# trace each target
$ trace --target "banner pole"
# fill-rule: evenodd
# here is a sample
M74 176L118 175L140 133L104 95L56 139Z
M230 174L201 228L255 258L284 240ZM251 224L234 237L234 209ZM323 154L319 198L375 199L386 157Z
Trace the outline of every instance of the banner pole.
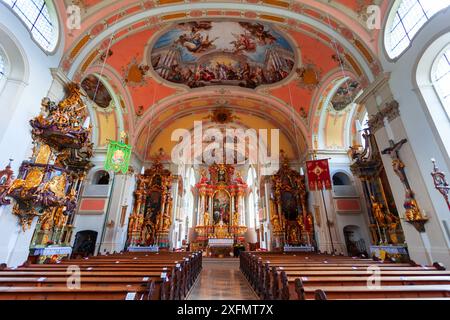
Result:
M321 193L324 207L327 224L330 240L333 253L334 255L335 251L335 250L333 242L332 235L331 231L329 218L328 215L327 207L325 202L324 191L323 193L323 188L321 188Z

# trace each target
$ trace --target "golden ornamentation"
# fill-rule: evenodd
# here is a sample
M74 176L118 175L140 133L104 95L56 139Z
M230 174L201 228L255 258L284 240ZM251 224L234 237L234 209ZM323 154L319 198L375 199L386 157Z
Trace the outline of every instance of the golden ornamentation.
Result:
M25 190L29 190L38 187L42 181L44 174L42 170L38 168L34 168L29 171L25 180L24 187Z
M205 210L204 217L204 224L205 226L209 226L210 224L210 216L208 212L206 211Z
M33 219L39 215L35 209L31 208L27 211L23 210L16 204L13 208L12 213L18 217L19 219L19 223L22 227L22 231L24 232L29 229L30 229L33 222Z
M386 223L384 214L382 210L383 206L383 205L377 202L374 196L371 196L372 202L372 212L374 217L380 226L384 227Z
M53 192L58 198L63 198L65 197L66 179L66 174L62 173L60 176L56 176L51 179L44 188L45 190L49 190Z
M233 216L233 226L239 226L239 219L240 217L239 212L235 212Z
M51 150L49 146L45 144L44 144L40 146L39 151L36 157L35 163L40 164L48 164L50 158L51 152Z

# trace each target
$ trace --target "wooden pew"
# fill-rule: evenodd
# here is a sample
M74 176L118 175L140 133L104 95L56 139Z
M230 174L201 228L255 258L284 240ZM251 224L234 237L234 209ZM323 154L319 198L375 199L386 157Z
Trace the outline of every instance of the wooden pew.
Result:
M35 265L27 263L18 268L0 268L0 299L47 299L122 299L126 298L135 299L183 299L200 272L202 258L201 253L189 253L137 254L130 254L109 255L79 259L73 259L50 265ZM81 289L70 289L67 284L68 280L72 280L69 267L77 266L79 272ZM100 294L96 297L92 297L96 292Z
M408 263L401 263L383 262L367 259L308 254L297 254L262 253L244 253L241 257L240 269L263 299L325 299L368 298L444 298L448 296L448 285L450 285L450 272L445 271L442 265L436 263L431 267L418 266L414 262ZM368 282L375 271L382 277L381 289L374 293ZM343 290L335 288L358 288L345 295ZM400 288L408 287L405 294L398 294ZM328 289L331 294L326 294Z

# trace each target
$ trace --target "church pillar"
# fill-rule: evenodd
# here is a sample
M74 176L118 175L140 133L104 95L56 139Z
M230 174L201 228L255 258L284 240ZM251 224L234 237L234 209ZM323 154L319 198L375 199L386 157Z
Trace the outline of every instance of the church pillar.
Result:
M108 252L119 252L124 250L125 245L127 238L127 226L128 218L132 210L132 204L133 198L132 194L135 187L135 177L134 173L130 172L127 174L111 174L113 180L109 200L108 209L105 215L103 230L101 236L99 252L103 253Z
M179 204L178 183L178 176L174 175L173 178L171 187L172 197L173 201L172 212L168 212L172 218L172 224L169 237L172 240L170 244L170 249L176 249L181 247L181 243L177 240L182 236L179 234L181 230L180 227L182 222L178 213Z
M393 194L411 259L420 264L431 264L437 260L450 267L450 257L448 253L448 236L446 236L444 220L436 209L436 204L434 204L430 195L438 192L430 188L432 165L430 160L429 173L423 173L418 158L423 156L424 151L421 147L414 149L416 135L409 135L403 124L411 125L411 106L398 103L394 98L389 85L390 75L386 74L380 77L359 97L357 102L365 105L368 110L371 128L375 136L380 151L387 150L405 138L406 142L397 149L399 158L404 165L404 173L411 190L413 191L419 214L424 218L424 230L420 230L417 226L410 222L406 213L405 205L410 204L406 192L406 184L400 177L394 167L393 153L382 155L382 159ZM433 144L431 139L424 143L425 144ZM434 154L428 154L427 157L432 158ZM426 121L425 117L420 121ZM411 93L402 92L406 95Z

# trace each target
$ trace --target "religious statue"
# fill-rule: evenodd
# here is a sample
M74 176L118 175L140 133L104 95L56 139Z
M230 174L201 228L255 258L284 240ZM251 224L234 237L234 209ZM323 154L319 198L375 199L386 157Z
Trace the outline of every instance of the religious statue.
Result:
M386 219L388 227L389 232L389 236L392 244L397 245L398 243L397 231L397 227L399 223L399 218L397 217L391 213L390 212L387 216L386 214Z
M291 226L289 236L290 240L289 238L291 244L295 244L298 243L298 238L297 227L295 226Z
M236 211L233 216L233 226L239 226L239 221L240 215L239 217L239 212Z
M418 207L416 200L414 199L414 195L412 191L411 190L407 190L405 196L404 208L406 209L405 215L407 220L411 222L417 221L422 219L422 216Z
M206 211L205 210L204 217L204 225L206 226L210 225L210 216L208 212Z
M198 183L203 184L204 184L208 182L207 174L207 170L206 169L202 169L200 172L201 175L200 182Z
M225 177L226 173L225 168L223 165L220 165L218 171L218 182L226 182L226 175Z
M275 232L277 232L281 231L281 226L280 221L278 215L275 211L276 210L271 210L271 223L273 227Z
M242 176L239 170L238 172L237 170L236 175L235 181L239 184L245 184L245 183L242 178Z
M301 229L302 230L306 229L305 228L303 220L301 215L298 215L296 219L297 222Z
M372 212L376 220L380 226L384 226L386 222L385 223L385 218L382 209L382 204L378 203L373 195L372 197L371 195L372 205Z

